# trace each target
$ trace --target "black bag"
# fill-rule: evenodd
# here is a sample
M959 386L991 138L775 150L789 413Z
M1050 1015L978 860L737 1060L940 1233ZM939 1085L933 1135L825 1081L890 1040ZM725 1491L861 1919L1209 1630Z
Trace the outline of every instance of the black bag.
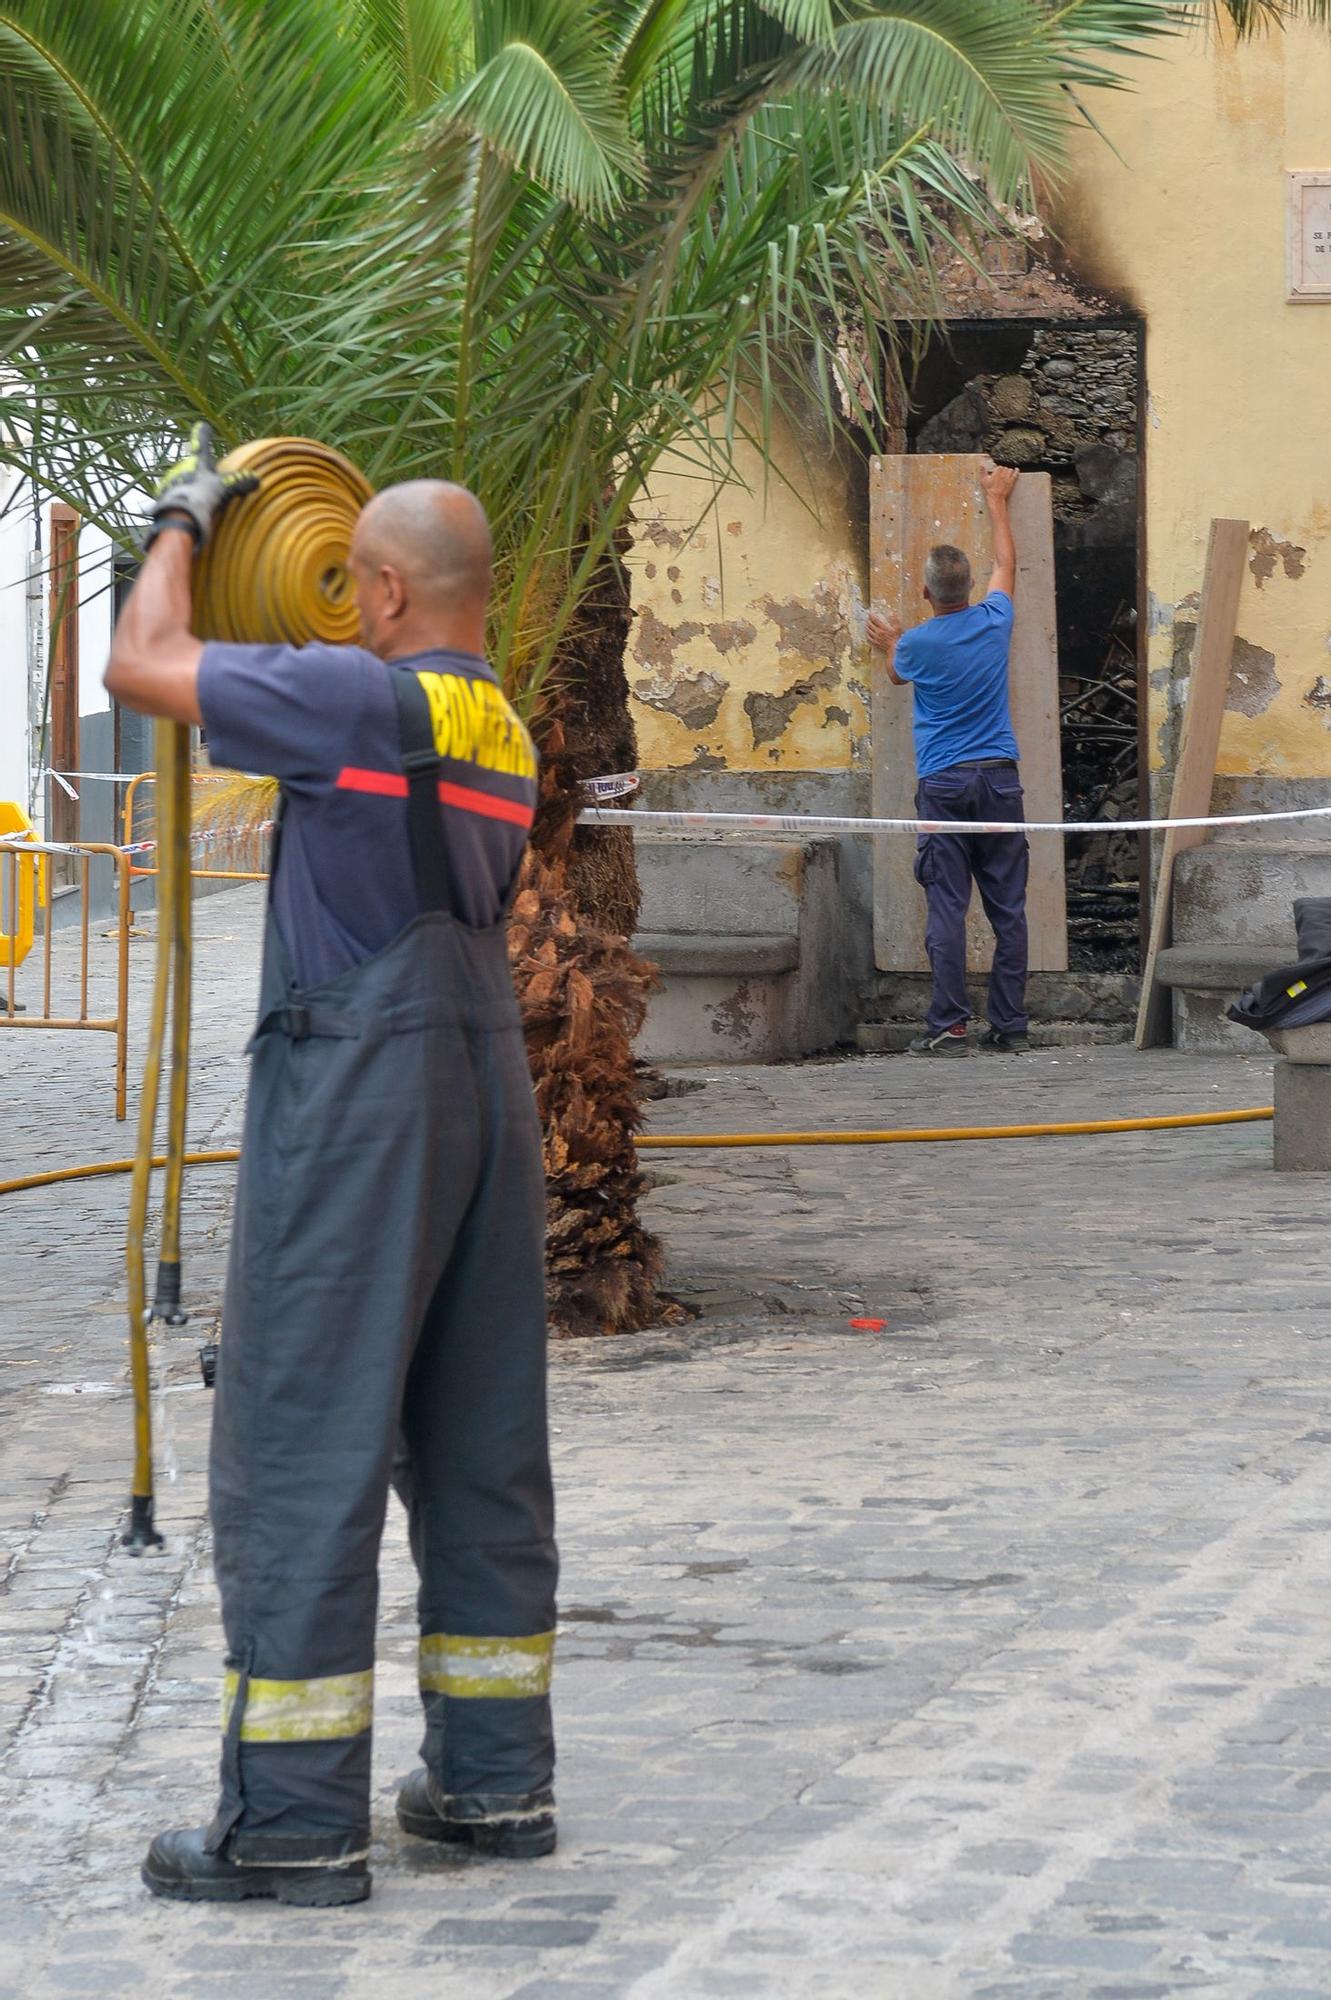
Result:
M1264 976L1227 1009L1228 1018L1261 1032L1274 1028L1301 1026L1331 1019L1331 897L1303 897L1293 902L1299 960Z

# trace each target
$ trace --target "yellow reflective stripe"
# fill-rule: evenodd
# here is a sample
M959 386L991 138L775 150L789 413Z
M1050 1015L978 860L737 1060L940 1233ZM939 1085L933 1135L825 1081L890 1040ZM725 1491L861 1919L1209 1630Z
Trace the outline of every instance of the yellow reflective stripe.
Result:
M419 1679L422 1690L460 1698L517 1699L547 1694L550 1688L555 1632L518 1637L486 1637L433 1634L422 1637L419 1650Z
M291 1681L250 1678L240 1732L242 1742L313 1742L349 1738L371 1728L373 1705L373 1669L350 1674ZM226 1731L239 1685L239 1675L230 1669L223 1680L222 1727Z

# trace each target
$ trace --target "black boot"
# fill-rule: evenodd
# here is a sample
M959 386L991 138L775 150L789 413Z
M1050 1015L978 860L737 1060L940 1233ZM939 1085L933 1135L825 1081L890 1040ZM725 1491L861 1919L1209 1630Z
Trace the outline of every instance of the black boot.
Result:
M372 1878L364 1859L341 1864L318 1863L283 1866L240 1862L205 1849L206 1828L168 1831L154 1838L140 1873L145 1884L156 1896L186 1901L233 1902L262 1897L305 1907L326 1907L364 1901L371 1894Z
M481 1853L506 1859L531 1859L552 1853L557 1845L553 1795L548 1789L517 1798L446 1798L425 1770L419 1769L406 1780L397 1799L397 1819L403 1830L416 1838L467 1845Z

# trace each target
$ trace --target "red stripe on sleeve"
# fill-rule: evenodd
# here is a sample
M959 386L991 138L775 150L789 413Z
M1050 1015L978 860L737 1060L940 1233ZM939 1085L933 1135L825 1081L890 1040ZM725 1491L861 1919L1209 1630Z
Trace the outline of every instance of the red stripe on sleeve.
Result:
M441 802L488 817L499 819L529 829L534 819L534 806L498 795L484 792L441 780L439 788Z
M337 788L389 796L406 797L408 792L408 783L404 775L383 771L353 767L344 767L336 780Z

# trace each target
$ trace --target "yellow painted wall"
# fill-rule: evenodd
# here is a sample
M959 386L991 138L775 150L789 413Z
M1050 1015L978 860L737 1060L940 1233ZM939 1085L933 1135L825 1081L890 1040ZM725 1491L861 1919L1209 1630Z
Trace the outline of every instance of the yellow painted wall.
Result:
M1284 171L1331 168L1331 35L1300 26L1237 47L1228 33L1195 34L1132 70L1133 91L1097 97L1096 113L1122 158L1088 135L1079 145L1076 170L1058 219L1074 268L1146 315L1149 401L1146 441L1148 582L1152 598L1152 759L1158 768L1168 741L1171 659L1196 600L1211 515L1249 518L1255 536L1237 624L1241 638L1222 739L1220 771L1291 778L1331 776L1331 303L1286 304Z
M777 456L800 495L778 479L766 481L759 455L743 449L738 466L745 483L727 487L705 520L706 486L681 467L655 475L648 495L638 504L630 566L635 612L627 664L642 769L833 770L857 762L868 731L862 597L863 533L851 524L846 470L839 462L781 431L774 441Z

